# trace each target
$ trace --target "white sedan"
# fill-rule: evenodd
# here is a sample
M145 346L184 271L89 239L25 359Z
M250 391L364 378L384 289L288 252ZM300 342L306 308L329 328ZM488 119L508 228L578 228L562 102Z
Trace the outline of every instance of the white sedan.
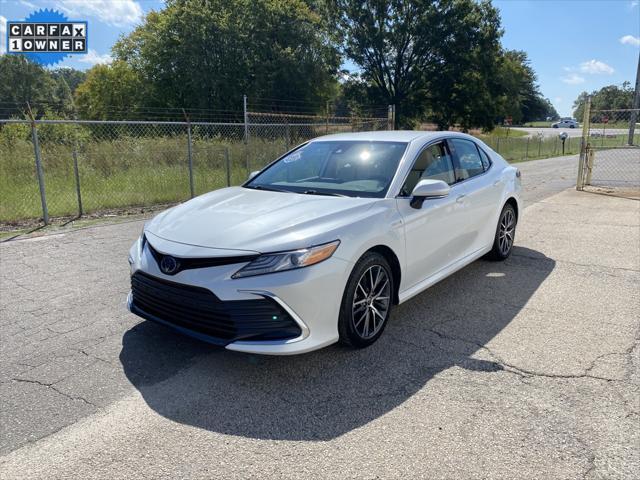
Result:
M517 222L522 211L520 172L480 140L457 132L386 131L328 135L301 145L253 175L244 185L213 191L162 212L147 223L130 252L131 291L128 297L128 309L141 317L171 327L177 331L236 351L266 354L297 354L340 342L355 347L367 347L377 340L390 320L393 306L405 301L484 255L500 261L511 254Z
M567 118L564 118L560 120L559 121L552 124L552 128L578 128L579 126L578 122L576 120Z

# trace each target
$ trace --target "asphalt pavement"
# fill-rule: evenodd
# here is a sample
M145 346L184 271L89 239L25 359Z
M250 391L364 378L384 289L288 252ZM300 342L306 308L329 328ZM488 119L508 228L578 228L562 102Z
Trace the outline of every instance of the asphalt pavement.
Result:
M569 137L581 137L582 133L582 126L575 128L562 128L540 127L513 127L513 130L516 130L526 132L528 136L534 137L538 136L549 137L553 137L558 135L562 132L566 132ZM628 134L629 130L627 129L612 128L599 129L592 129L591 134L620 135Z
M366 350L352 350L337 346L295 357L265 357L229 352L190 340L127 313L124 302L128 287L127 250L140 231L141 222L121 223L0 244L0 364L0 479L105 478L437 478L636 478L640 467L640 363L638 346L640 310L640 201L566 190L575 183L577 159L573 156L522 163L525 203L512 257L504 263L478 261L397 308L381 340Z

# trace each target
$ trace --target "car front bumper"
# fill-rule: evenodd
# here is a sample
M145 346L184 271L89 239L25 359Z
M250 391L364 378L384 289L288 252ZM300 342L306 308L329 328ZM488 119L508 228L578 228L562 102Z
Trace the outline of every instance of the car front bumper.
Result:
M132 277L138 272L149 278L210 291L222 304L229 303L236 305L252 305L251 301L268 301L290 317L299 328L295 337L265 340L235 339L229 340L207 335L173 319L165 315L154 315L137 305L132 294L128 295L127 304L130 311L142 317L168 326L181 333L233 350L251 353L284 355L302 353L321 348L338 340L337 324L343 292L353 265L341 259L333 257L311 267L250 277L232 279L231 275L247 263L184 270L174 275L163 275L148 248L144 248L139 239L131 249L129 256ZM185 253L181 244L163 243L163 253L180 257ZM184 301L188 309L191 294L187 292ZM262 321L263 325L269 322L271 317L271 312ZM246 316L241 310L238 314Z

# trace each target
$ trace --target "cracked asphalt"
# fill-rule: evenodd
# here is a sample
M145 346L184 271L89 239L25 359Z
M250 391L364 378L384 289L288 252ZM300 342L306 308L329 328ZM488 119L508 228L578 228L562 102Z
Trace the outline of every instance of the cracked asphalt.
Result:
M640 201L566 190L575 179L575 156L521 164L526 203L512 257L502 264L480 260L397 308L382 338L370 348L356 351L334 346L298 357L264 357L228 352L184 338L129 314L123 306L128 287L127 249L140 232L141 221L103 226L0 244L0 416L0 479L127 478L494 478L633 479L640 470Z

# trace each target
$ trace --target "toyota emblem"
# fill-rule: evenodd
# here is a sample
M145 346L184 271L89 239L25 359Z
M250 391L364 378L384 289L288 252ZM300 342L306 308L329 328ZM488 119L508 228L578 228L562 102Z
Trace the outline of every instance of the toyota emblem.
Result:
M164 274L171 275L175 274L178 271L179 265L178 261L174 257L170 256L164 256L160 262L160 269Z

